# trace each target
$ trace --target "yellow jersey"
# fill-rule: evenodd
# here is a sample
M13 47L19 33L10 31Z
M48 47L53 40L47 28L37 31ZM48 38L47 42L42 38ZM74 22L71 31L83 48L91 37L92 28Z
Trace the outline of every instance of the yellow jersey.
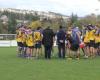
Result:
M98 36L99 40L98 40L100 44L100 36L99 34L99 38Z
M95 38L95 43L99 43L100 39L100 37L96 35Z
M95 30L91 30L90 32L89 30L89 40L95 40Z
M85 36L84 37L84 43L88 43L89 41L89 32L87 31Z
M26 36L24 32L22 35L22 43L25 43L26 41Z
M28 34L26 40L27 47L28 46L34 46L33 34L32 36L32 34Z
M21 30L16 30L16 41L18 42L22 42L22 34Z
M42 35L39 31L35 31L34 34L34 40L35 42L42 41L43 36Z

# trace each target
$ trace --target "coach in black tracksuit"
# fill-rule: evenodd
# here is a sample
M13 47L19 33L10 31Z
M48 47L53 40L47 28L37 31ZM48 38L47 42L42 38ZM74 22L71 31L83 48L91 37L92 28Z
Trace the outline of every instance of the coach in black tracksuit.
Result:
M57 33L57 38L58 50L59 51L58 54L59 58L65 58L65 45L66 35L65 30L64 32L62 25L61 27L60 25L59 30Z
M42 42L44 46L45 52L45 57L46 59L50 59L51 58L51 54L53 43L54 33L52 29L49 28L51 27L46 27L48 28L44 29L43 34L43 41Z

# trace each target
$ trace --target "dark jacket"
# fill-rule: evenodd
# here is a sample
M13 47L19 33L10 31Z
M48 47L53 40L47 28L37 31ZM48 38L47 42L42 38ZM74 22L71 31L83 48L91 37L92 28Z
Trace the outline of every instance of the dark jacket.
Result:
M66 36L66 34L64 30L60 29L57 34L57 43L60 44L65 44Z
M52 29L46 28L43 32L43 42L42 40L43 45L48 46L48 45L51 46L53 45L53 41L54 33Z

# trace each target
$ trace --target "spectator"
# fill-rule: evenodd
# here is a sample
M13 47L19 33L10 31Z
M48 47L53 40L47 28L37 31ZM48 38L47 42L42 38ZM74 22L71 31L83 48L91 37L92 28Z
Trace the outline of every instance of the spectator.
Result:
M50 59L51 57L52 46L53 46L54 33L52 29L50 29L49 25L45 30L44 28L43 35L43 41L42 41L44 46L45 52L45 57L46 59Z

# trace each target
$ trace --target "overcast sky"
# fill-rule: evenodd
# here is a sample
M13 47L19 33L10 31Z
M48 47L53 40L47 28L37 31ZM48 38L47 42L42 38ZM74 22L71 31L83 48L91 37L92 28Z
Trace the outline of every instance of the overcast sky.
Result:
M92 13L99 14L100 14L100 1L98 0L0 0L0 8L14 8L23 9L27 9L41 11L51 11L59 13L66 15L71 15L71 13L77 14L79 16L84 16Z

